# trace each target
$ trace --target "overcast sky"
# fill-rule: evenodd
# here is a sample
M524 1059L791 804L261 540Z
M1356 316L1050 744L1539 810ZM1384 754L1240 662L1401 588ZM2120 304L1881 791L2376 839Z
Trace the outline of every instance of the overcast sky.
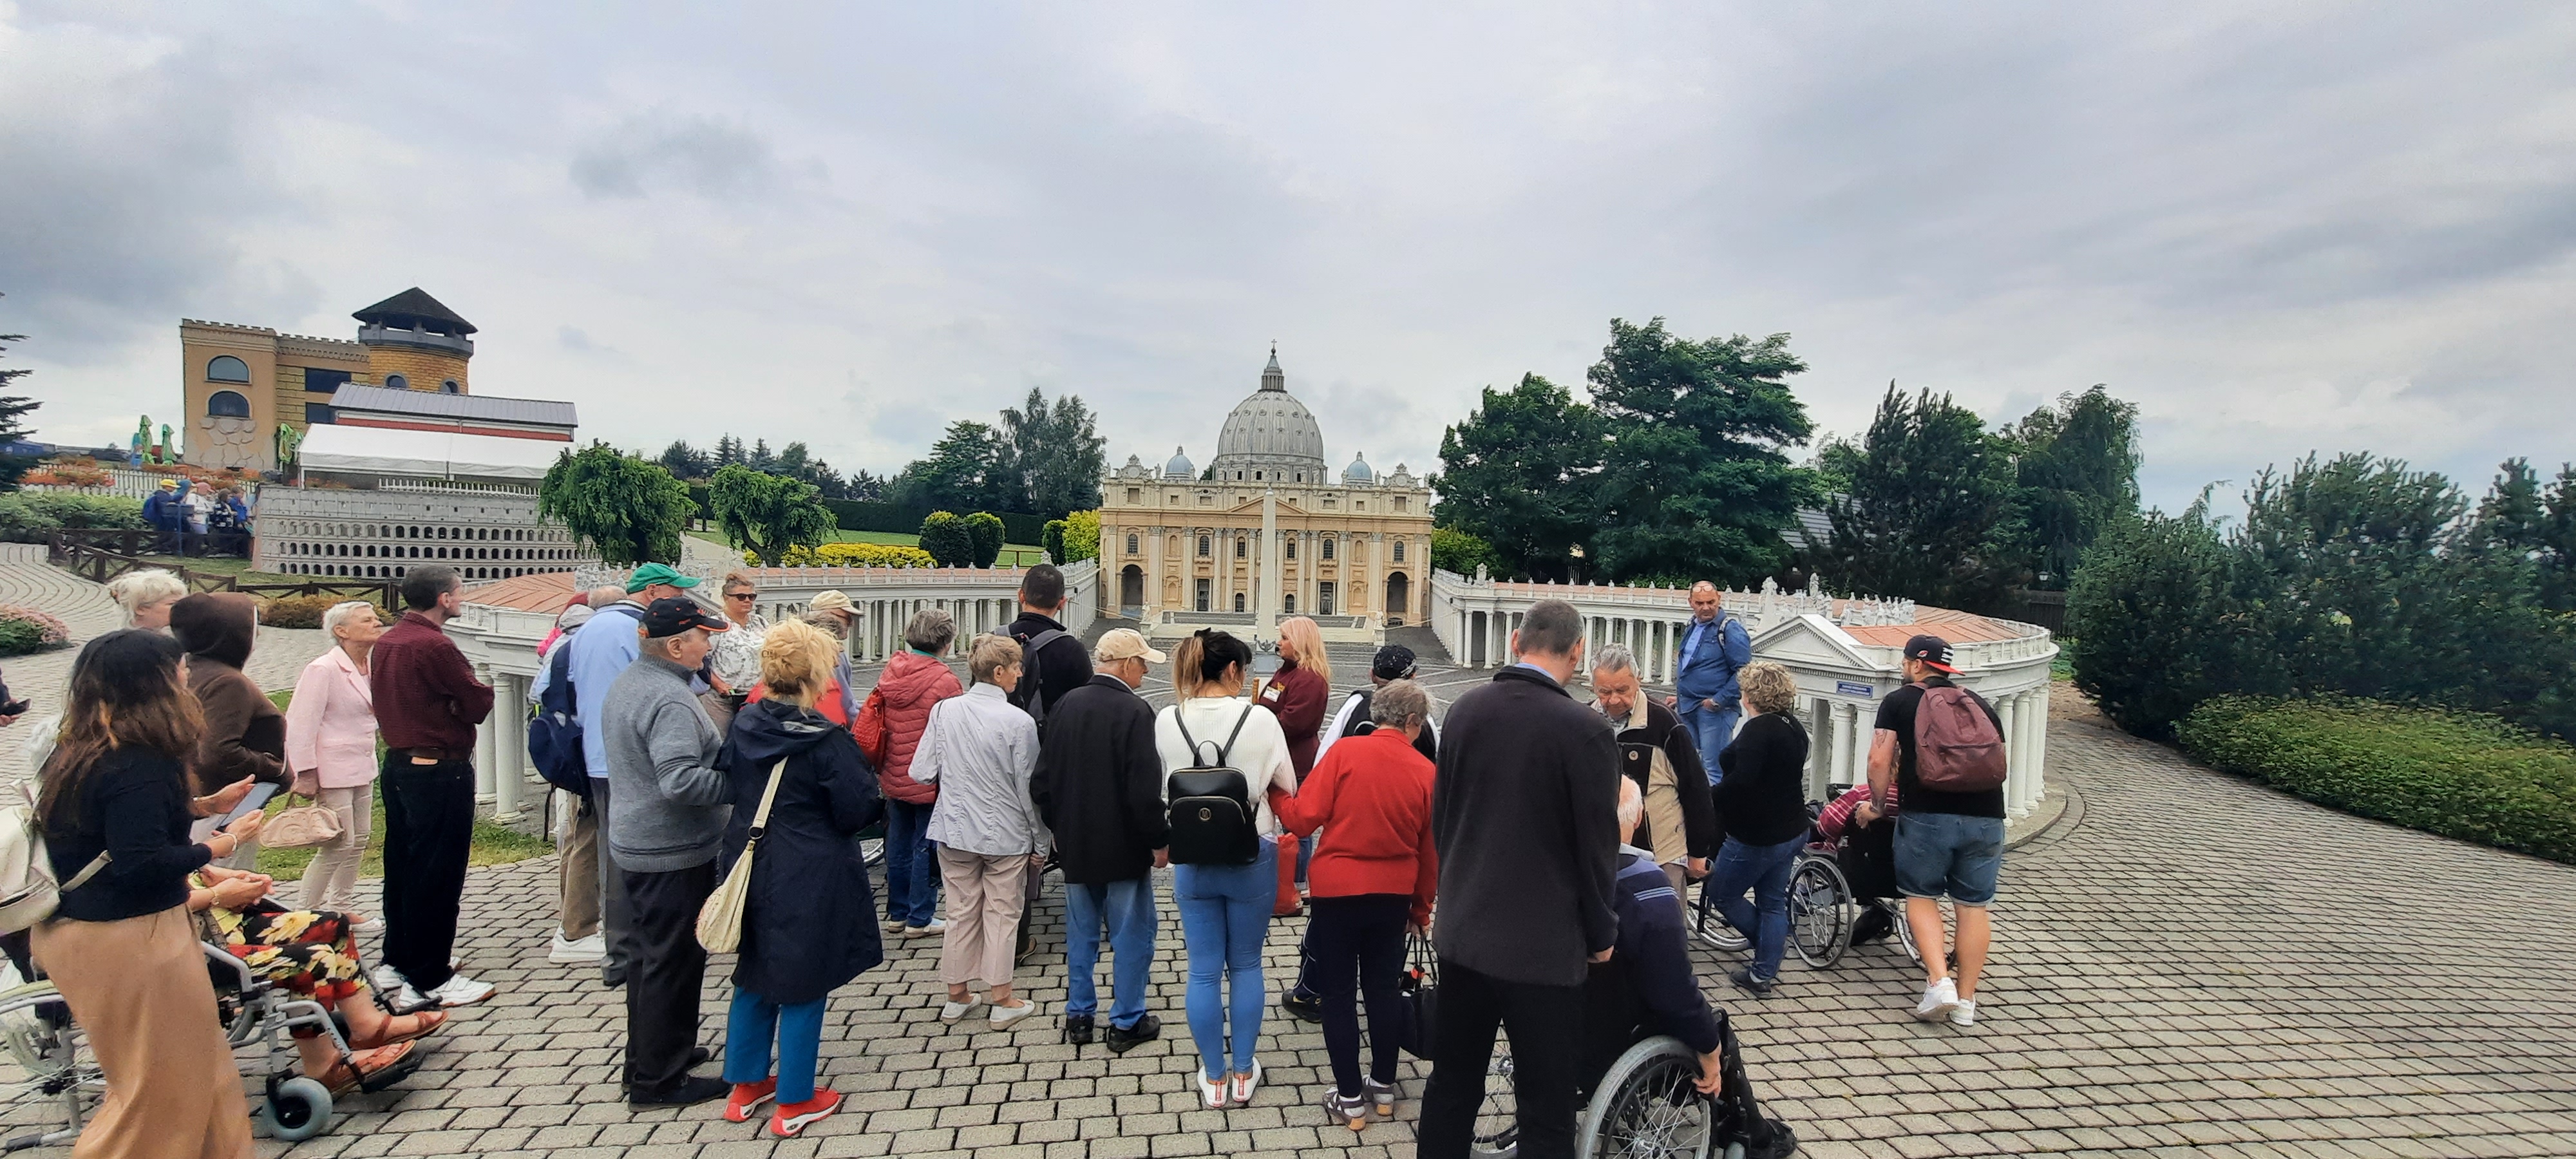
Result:
M181 316L350 338L349 311L418 284L478 325L474 391L576 401L586 434L653 449L674 437L803 439L839 467L899 468L955 417L987 418L1033 385L1081 394L1101 413L1111 458L1209 457L1222 414L1253 387L1274 338L1293 390L1320 414L1331 460L1434 467L1441 428L1527 370L1579 387L1614 318L1664 317L1686 336L1787 332L1812 369L1793 383L1824 430L1857 431L1888 382L1950 392L1997 421L2098 381L2144 410L2147 498L2165 506L2311 450L2373 449L2484 484L2500 458L2576 459L2576 5L1437 5L920 5L0 4L0 318L50 441L121 441L140 412L177 419Z

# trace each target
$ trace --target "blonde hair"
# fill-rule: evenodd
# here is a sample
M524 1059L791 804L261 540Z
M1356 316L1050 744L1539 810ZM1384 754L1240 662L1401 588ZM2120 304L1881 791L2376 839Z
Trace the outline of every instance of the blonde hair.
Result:
M753 589L756 593L759 585L755 577L745 570L737 569L727 572L722 578L719 585L719 593L729 592L738 587Z
M125 627L132 628L139 609L150 604L180 599L189 594L185 584L174 572L157 568L131 570L107 584L107 594L121 609Z
M1298 666L1319 676L1329 685L1332 677L1328 655L1321 637L1319 626L1311 618L1300 616L1285 620L1279 625L1280 641L1293 649L1293 658Z
M1775 662L1759 661L1743 667L1737 674L1740 689L1745 700L1757 714L1787 712L1794 708L1797 695L1796 679L1786 667Z
M1022 662L1022 649L1018 641L1006 635L989 633L977 636L973 642L969 657L969 669L972 682L980 684L996 683L994 678L999 671Z
M833 679L841 648L828 632L801 621L791 620L770 628L762 638L759 656L761 680L770 694L808 705Z

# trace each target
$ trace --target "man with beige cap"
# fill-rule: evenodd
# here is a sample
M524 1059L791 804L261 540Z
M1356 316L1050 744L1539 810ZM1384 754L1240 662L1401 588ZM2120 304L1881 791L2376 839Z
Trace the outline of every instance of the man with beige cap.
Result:
M835 669L835 677L841 701L835 722L847 727L856 721L860 702L851 677L851 667L847 642L856 630L858 614L849 596L839 589L821 591L808 604L804 620L829 632L844 644ZM817 709L828 717L834 716L828 709Z
M1145 1007L1157 922L1151 871L1165 865L1168 834L1162 794L1163 771L1156 747L1154 712L1137 693L1151 665L1168 659L1131 628L1106 632L1094 650L1092 679L1062 695L1050 708L1030 792L1043 820L1055 835L1066 886L1068 990L1063 1038L1078 1045L1094 1041L1097 995L1094 977L1104 925L1113 955L1113 1002L1105 1037L1111 1051L1121 1053L1159 1036L1160 1022Z

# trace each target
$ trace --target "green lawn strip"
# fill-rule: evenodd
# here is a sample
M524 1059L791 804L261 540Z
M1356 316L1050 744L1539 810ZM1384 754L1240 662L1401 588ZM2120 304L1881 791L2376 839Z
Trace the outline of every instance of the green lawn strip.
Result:
M915 534L838 529L833 534L832 542L857 543L891 546L919 546L919 536ZM996 562L998 566L1022 566L1045 561L1044 548L1035 545L1006 544ZM729 546L721 533L710 531L690 531L689 535L720 546Z
M522 833L478 815L475 822L469 853L469 863L475 866L505 864L550 853L552 845L544 836ZM314 849L281 849L264 846L258 852L258 870L282 881L300 877L316 853ZM383 875L384 799L381 783L374 794L368 843L361 869L362 877ZM282 709L287 708L293 693L289 690L269 693L269 698ZM266 808L272 816L288 806L282 795Z
M2249 777L2318 804L2430 833L2576 864L2576 748L2492 717L2345 698L2287 699L2221 695L2202 703L2180 724L2176 736L2186 751L2221 769Z

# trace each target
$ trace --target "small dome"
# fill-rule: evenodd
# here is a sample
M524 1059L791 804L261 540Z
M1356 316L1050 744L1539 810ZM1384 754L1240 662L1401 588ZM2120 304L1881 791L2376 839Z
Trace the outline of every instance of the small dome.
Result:
M1166 478L1181 479L1195 478L1196 472L1194 465L1183 452L1183 448L1176 447L1174 456L1163 466L1163 473Z
M1346 467L1343 476L1346 482L1356 484L1366 484L1374 481L1375 475L1373 470L1364 462L1364 452L1354 457L1354 461Z

